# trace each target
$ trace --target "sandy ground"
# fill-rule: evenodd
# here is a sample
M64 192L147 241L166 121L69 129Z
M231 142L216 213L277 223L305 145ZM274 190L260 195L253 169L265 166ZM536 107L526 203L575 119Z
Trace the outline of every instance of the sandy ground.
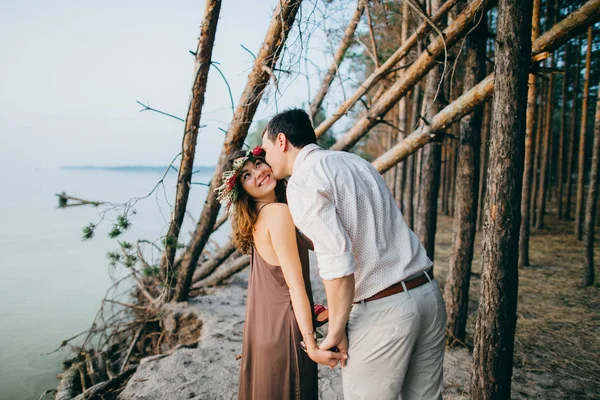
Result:
M581 274L582 244L571 237L568 225L555 221L554 231L534 233L532 237L532 266L520 271L519 303L512 390L512 399L600 399L598 378L600 371L600 285L584 289L576 287ZM239 364L235 356L241 354L247 280L247 272L242 272L233 278L229 286L211 289L209 293L180 306L182 312L195 312L204 323L198 348L178 350L170 356L144 363L130 380L119 399L237 399ZM446 350L443 398L448 399L468 399L472 357L469 349L472 345L480 282L479 240L477 240L471 285L471 299L466 346ZM452 235L452 220L448 217L439 216L435 262L436 274L443 285L447 271L447 263ZM323 400L342 399L341 375L339 367L333 370L320 366L319 373L319 398ZM324 303L326 298L314 262L311 269L315 301Z

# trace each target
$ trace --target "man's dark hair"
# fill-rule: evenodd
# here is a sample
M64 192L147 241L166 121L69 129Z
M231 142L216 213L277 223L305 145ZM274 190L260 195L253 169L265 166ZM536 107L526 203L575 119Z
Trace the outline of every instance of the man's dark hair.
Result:
M291 109L282 112L274 116L267 125L262 135L266 134L272 143L279 133L283 133L292 145L297 148L302 148L308 144L317 143L316 135L308 115L303 109Z

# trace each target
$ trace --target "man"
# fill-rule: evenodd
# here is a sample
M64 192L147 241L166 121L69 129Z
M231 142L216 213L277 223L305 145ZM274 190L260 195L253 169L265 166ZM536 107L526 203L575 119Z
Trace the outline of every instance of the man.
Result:
M367 161L351 153L327 151L317 146L315 133L308 116L303 110L293 109L277 114L269 123L263 133L262 145L266 152L266 160L271 166L275 177L281 179L290 176L287 191L288 204L296 227L313 241L321 278L324 282L329 310L328 335L320 345L321 349L337 348L348 355L347 361L342 361L344 399L438 399L442 386L446 313L441 293L432 275L432 264L418 238L407 226L390 192L380 174Z

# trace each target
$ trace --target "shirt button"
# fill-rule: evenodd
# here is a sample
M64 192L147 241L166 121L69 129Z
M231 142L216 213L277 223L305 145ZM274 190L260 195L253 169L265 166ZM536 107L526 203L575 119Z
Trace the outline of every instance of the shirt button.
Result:
M398 324L395 324L394 326L394 330L398 331L400 328Z

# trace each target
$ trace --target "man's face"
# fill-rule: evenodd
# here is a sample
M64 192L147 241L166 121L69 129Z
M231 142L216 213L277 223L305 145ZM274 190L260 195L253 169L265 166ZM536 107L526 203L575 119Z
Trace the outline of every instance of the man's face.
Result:
M285 137L283 134L279 134L276 138L274 142L271 141L267 132L264 132L262 139L262 147L266 152L265 160L272 167L273 174L276 179L282 179L286 177L284 170L285 163L284 161ZM283 135L283 138L279 137Z

